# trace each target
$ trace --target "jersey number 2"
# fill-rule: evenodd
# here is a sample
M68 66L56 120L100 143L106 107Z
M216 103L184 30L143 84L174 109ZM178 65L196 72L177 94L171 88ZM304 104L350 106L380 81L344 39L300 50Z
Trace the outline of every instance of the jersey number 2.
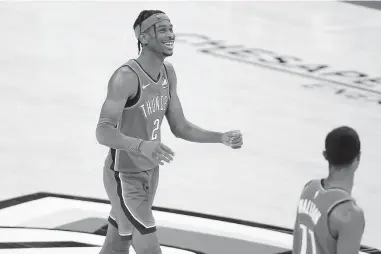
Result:
M151 137L151 140L156 140L158 136L157 133L157 132L159 129L160 125L160 121L159 119L155 119L153 123L153 129Z
M308 238L310 238L312 253L312 254L316 254L316 245L314 233L312 230L307 228L308 227L303 224L300 224L300 228L302 232L301 247L300 254L307 254L308 240Z

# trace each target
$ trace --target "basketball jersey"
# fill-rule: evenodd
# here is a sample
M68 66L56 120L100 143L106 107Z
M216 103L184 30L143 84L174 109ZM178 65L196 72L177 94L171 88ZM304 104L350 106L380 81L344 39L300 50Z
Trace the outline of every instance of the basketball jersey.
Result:
M313 180L307 184L302 192L299 202L294 231L294 247L293 254L336 254L337 238L332 235L328 227L329 221L329 216L332 210L338 205L344 202L351 201L355 202L353 198L344 189L335 188L325 189L322 184L322 180Z
M167 70L164 63L163 64L157 81L153 80L143 69L136 60L130 60L120 67L127 66L137 75L139 82L139 86L137 96L132 100L128 100L121 116L117 124L116 128L124 134L124 135L148 141L161 141L161 125L169 103L170 98L169 89L169 84L167 76ZM138 152L134 151L130 151L111 149L110 150L105 162L106 166L113 170L123 172L138 172L151 169L157 166L143 156Z

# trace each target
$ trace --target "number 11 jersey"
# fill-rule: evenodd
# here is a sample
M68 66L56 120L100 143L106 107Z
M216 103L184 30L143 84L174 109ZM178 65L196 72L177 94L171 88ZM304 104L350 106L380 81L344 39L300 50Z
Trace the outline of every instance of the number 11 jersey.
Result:
M329 215L336 206L345 202L355 202L353 198L343 189L335 188L325 189L323 186L323 180L313 180L308 183L303 190L299 201L294 231L293 254L336 254L337 239L335 235L333 235L329 228Z
M157 82L150 77L140 65L137 61L132 59L122 66L128 66L137 76L139 81L138 92L134 99L128 100L119 120L116 127L120 131L127 136L149 141L161 141L161 130L160 128L168 106L170 98L169 89L169 83L167 75L167 69L163 63ZM137 172L144 171L155 168L157 166L136 151L128 151L111 149L105 161L105 166L115 171L124 172Z

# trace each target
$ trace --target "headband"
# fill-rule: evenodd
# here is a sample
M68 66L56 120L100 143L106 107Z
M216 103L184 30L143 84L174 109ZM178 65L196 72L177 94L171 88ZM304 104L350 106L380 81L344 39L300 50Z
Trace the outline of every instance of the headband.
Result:
M165 20L170 20L168 16L166 14L162 13L157 13L159 14L154 14L152 15L146 19L139 25L134 29L135 35L138 40L139 38L139 37L141 33L146 31L149 28L157 23L162 21Z

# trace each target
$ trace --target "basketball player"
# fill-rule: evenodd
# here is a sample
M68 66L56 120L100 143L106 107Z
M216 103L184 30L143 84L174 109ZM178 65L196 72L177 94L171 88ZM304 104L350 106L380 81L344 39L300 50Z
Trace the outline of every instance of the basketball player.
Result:
M177 80L173 66L163 60L173 54L175 36L170 20L166 14L161 11L145 10L140 13L133 27L138 43L139 53L142 45L142 50L138 58L129 60L114 72L109 82L107 96L102 107L96 133L98 142L110 148L104 167L104 185L108 196L111 202L111 208L107 233L105 241L100 253L104 254L119 253L129 253L129 248L131 244L138 254L157 254L162 252L156 234L155 221L151 210L159 178L159 165L173 161L174 152L161 142L161 134L160 127L165 114L172 132L176 137L193 142L208 143L221 143L235 149L242 147L242 134L238 131L231 131L223 133L209 131L202 129L187 121L184 116L182 108L177 92Z
M325 151L322 153L329 164L329 174L327 178L319 180L312 180L305 186L302 192L298 206L293 238L293 254L358 254L365 225L364 214L362 210L356 203L351 194L354 182L354 176L360 160L360 140L356 131L348 127L344 126L332 130L327 136L325 142Z

